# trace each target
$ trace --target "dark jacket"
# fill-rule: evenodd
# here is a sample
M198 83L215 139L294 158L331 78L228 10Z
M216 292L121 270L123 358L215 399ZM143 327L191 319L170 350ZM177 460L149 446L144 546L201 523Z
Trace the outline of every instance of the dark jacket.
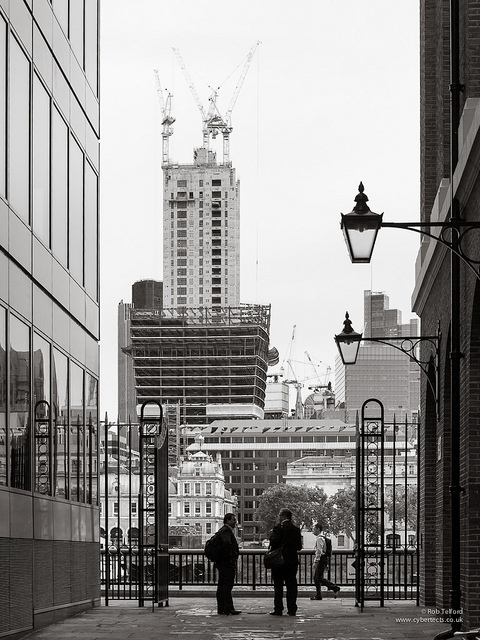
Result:
M224 563L233 565L231 566L236 566L237 561L239 554L239 550L238 543L231 527L226 524L225 523L219 531L219 535L221 539L220 557L216 564Z
M286 566L297 565L298 563L298 555L297 551L302 549L302 540L300 528L293 524L292 520L284 520L281 524L277 524L273 529L270 538L270 546L272 550L282 546L283 548L283 555Z

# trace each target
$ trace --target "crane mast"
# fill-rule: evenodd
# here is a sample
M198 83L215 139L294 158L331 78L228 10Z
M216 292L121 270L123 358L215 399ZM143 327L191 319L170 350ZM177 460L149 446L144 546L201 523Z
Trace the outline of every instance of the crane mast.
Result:
M181 54L179 50L173 47L173 50L195 101L202 117L202 125L203 147L209 150L210 136L215 139L220 131L223 137L223 163L227 165L230 161L230 135L233 130L231 123L231 115L251 63L251 61L260 41L257 41L248 54L244 66L225 116L222 116L217 106L218 92L214 90L209 97L209 105L208 112L206 112Z
M158 70L154 70L158 97L162 116L162 124L163 128L162 135L162 166L168 164L169 160L169 138L173 133L173 129L171 125L175 122L175 118L171 116L171 100L173 96L169 93L165 102L161 85Z

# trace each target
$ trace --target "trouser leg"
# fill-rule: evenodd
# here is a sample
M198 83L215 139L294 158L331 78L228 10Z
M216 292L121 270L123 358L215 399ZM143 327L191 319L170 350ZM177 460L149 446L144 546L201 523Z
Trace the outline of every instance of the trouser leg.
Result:
M320 560L318 567L319 573L319 580L320 584L327 587L327 589L334 591L338 589L337 585L336 585L325 577L325 573L328 567L328 561L324 561Z
M272 571L272 576L274 584L274 611L279 612L283 612L283 593L284 573L283 569L279 568L275 569L275 567Z
M235 579L235 568L225 565L218 565L217 567L219 575L216 595L217 599L217 611L227 613L233 610L234 608L232 596L232 591Z
M321 584L322 575L319 570L319 564L317 564L315 569L314 576L314 582L316 590L316 597L321 598Z
M286 593L287 609L289 613L296 613L297 609L297 605L298 585L296 576L297 570L297 565L291 567L285 568L285 577Z

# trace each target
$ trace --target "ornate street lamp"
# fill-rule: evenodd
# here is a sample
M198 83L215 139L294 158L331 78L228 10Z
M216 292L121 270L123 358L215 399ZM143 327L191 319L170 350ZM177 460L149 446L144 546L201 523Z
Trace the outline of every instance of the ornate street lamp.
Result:
M360 343L362 339L362 335L353 330L352 324L349 318L348 312L346 311L343 329L341 333L335 336L335 341L337 345L342 361L344 365L355 364L357 359Z
M359 187L359 192L355 198L356 204L351 212L347 214L341 214L341 226L350 256L353 263L368 263L370 262L378 231L382 225L382 221L383 213L379 214L372 212L367 204L368 198L364 191L364 187L361 181Z

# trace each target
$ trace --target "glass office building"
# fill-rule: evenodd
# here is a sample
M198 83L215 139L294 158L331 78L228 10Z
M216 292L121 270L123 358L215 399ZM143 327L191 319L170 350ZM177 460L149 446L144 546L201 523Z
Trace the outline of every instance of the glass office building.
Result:
M98 574L99 544L97 470L99 296L98 243L99 106L98 93L98 0L0 0L0 511L0 573L1 577L0 637L14 637L91 606L99 597Z

